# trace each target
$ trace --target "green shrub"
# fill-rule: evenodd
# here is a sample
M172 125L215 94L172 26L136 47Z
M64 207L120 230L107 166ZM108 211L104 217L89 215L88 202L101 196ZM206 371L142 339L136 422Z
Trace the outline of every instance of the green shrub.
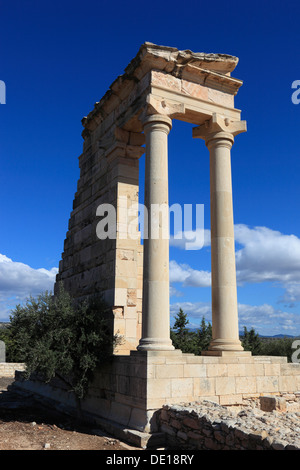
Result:
M57 376L67 384L68 390L74 393L77 399L82 399L86 394L89 384L92 379L96 368L111 357L114 346L118 340L112 334L104 317L108 307L103 302L93 300L76 303L60 284L59 294L54 297L48 292L42 294L35 299L31 297L24 306L18 305L12 312L9 329L10 347L10 354L19 362L25 362L26 366L25 377L29 378L33 373L38 374L44 382L49 382L53 377Z

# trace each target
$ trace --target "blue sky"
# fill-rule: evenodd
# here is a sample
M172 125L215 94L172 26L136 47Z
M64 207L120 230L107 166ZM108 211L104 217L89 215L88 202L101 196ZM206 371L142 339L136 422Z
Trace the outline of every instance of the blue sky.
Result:
M300 189L299 183L300 167L299 135L300 131L300 106L292 103L292 82L300 79L299 47L300 43L299 16L300 4L296 1L185 1L97 1L20 1L0 2L1 17L0 44L0 79L6 83L6 104L0 104L1 209L0 252L0 322L8 319L10 309L27 297L52 288L61 253L79 175L78 158L82 150L81 119L90 112L114 80L124 69L145 41L199 52L232 54L240 58L233 76L244 81L234 105L241 110L248 127L247 133L238 136L232 150L232 167L239 312L239 326L253 327L261 334L300 334L300 222L299 215ZM202 140L192 138L192 125L173 120L173 128L169 136L169 164L170 204L204 204L205 229L209 232L209 154ZM191 326L199 326L202 316L210 321L210 247L208 242L201 250L188 251L174 246L170 247L171 317L182 307L188 314ZM141 158L141 182L144 162Z

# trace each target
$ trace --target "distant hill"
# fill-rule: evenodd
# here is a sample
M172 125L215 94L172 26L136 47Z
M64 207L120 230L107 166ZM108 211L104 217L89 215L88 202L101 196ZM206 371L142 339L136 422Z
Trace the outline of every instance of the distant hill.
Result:
M283 337L292 338L296 336L291 335L277 334L279 335L275 335L271 337L278 338L285 338Z
M264 338L295 338L299 336L297 336L284 334L270 335L263 335L259 334L259 337ZM240 332L240 336L243 336L244 334L244 332Z
M269 335L263 335L259 334L259 337L264 338L296 338L300 337L300 335L295 335L297 336L285 334ZM189 331L193 332L197 332L199 328L187 328ZM239 334L241 337L244 336L244 332L242 331L240 331Z

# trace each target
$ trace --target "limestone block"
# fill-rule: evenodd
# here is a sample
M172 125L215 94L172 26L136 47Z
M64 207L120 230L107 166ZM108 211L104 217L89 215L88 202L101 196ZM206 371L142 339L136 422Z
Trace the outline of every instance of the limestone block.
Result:
M260 400L260 407L262 411L265 411L270 412L274 410L282 411L286 411L287 408L285 399L281 397L266 396L262 396L258 399Z
M125 288L116 288L115 291L115 295L114 304L117 306L125 306L127 302L127 289Z
M130 418L132 408L130 406L122 404L123 403L112 402L111 405L111 413L110 417L112 420L124 425L128 425Z
M146 411L142 409L137 408L133 408L131 414L130 420L128 425L134 429L137 429L141 431L146 432L151 431L149 430L155 431L156 429L151 426L150 423L153 413L153 411Z
M117 392L116 391L114 398L116 402L133 407L144 408L145 406L145 399L144 397L140 397L128 395L120 394Z
M124 375L117 375L116 378L116 392L121 393L119 394L129 395L130 393L130 378Z
M136 289L138 281L136 277L132 276L132 272L128 272L128 276L118 276L115 278L116 286L116 287L125 287L125 283L128 289Z
M138 267L143 267L143 250L140 250L140 248L138 248L137 259Z
M206 372L206 366L201 364L185 364L184 367L184 377L206 377L207 373Z
M137 293L136 289L127 289L127 306L136 306L137 304Z
M127 319L126 317L125 322L125 334L126 338L136 338L136 333L137 323L136 319Z
M244 376L248 375L248 365L242 364L236 363L238 364L229 364L227 365L228 375L229 376L246 377ZM246 372L247 369L247 374Z
M80 245L89 240L90 242L92 233L91 225L88 225L88 226L79 231L74 234L74 244L77 245L82 246Z
M236 377L236 392L237 394L246 393L256 393L257 387L256 381L256 377L254 376L246 376L242 377Z
M169 397L171 397L171 380L168 378L157 378L155 379L149 379L147 389L149 399L150 398L159 398L163 399Z
M127 319L132 319L136 321L137 321L137 310L135 306L128 306L127 304L124 308L124 317Z
M212 396L216 395L216 387L215 378L194 378L194 397Z
M294 376L280 376L279 379L279 388L280 392L292 392L298 389L297 386L297 378Z
M115 318L124 318L124 311L123 307L114 307L113 310L113 314Z
M287 357L283 356L269 356L270 362L273 363L280 363L284 364L287 363Z
M115 359L114 363L115 367L113 371L114 374L119 375L130 376L131 374L131 366L130 362L120 361L121 357L119 357Z
M122 248L124 249L117 249L116 252L116 256L117 260L127 260L134 261L135 259L135 251L132 249L126 249Z
M114 167L112 174L112 179L122 177L127 178L132 180L132 185L136 181L138 181L139 173L139 169L128 165L123 165L119 164Z
M193 396L194 388L193 380L194 379L190 378L173 379L175 378L171 379L171 397L191 397Z
M158 85L159 87L163 87L167 89L169 89L176 92L181 92L181 82L180 78L177 78L167 73L153 70L151 73L151 81L152 85Z
M243 396L240 394L235 394L233 395L228 395L220 396L219 399L219 404L222 405L226 406L227 405L231 405L242 404L243 402Z
M121 277L135 277L136 272L137 268L136 261L124 260L118 260L117 264L116 265L116 276Z
M261 376L265 375L264 364L252 363L254 364L247 364L246 367L246 374L244 375L251 376Z
M125 288L127 291L128 283L128 278L124 277L118 277L116 278L115 279L115 287L118 288Z
M187 363L194 364L192 363L201 364L199 363L204 364L218 363L218 357L210 356L204 356L188 355L184 355L186 358Z
M227 371L227 365L225 364L207 364L206 369L207 367L207 377L216 377L227 376L228 372Z
M291 375L300 376L300 364L298 363L288 363L286 364L280 364L280 375Z
M258 393L262 393L279 392L279 381L278 377L274 376L258 376L256 377L257 383L257 391Z
M130 133L129 140L129 144L135 146L141 146L145 144L145 136L143 133L131 132Z
M163 355L160 355L156 356L148 356L147 359L147 363L150 364L156 365L159 364L166 364L166 357Z
M235 394L236 391L235 386L235 378L233 377L216 377L216 394L219 395L230 395Z
M114 321L114 333L123 336L125 336L126 332L125 318L115 318Z
M280 364L276 364L272 363L274 364L264 364L264 371L266 376L275 376L280 375Z
M185 364L186 362L186 360L184 356L182 355L169 355L171 356L166 356L165 361L166 364Z
M171 364L167 365L166 364L162 365L156 365L156 378L179 378L183 377L183 364Z
M136 363L131 369L131 373L133 377L144 378L157 378L155 373L156 367L155 365L149 364L147 365L143 363Z

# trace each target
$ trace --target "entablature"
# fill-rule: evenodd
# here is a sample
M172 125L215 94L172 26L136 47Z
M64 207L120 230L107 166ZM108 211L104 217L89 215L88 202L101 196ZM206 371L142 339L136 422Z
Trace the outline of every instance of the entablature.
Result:
M159 113L200 126L215 113L217 113L234 120L240 120L240 110L234 108L234 98L243 81L230 77L239 60L235 57L223 54L216 54L194 53L190 51L180 51L176 48L159 46L149 43L144 43L141 47L137 55L126 68L124 74L119 76L112 84L107 92L100 101L96 103L93 110L82 121L84 129L82 135L85 140L92 135L94 143L108 134L113 135L116 128L122 128L127 131L136 132L142 132L141 115Z

